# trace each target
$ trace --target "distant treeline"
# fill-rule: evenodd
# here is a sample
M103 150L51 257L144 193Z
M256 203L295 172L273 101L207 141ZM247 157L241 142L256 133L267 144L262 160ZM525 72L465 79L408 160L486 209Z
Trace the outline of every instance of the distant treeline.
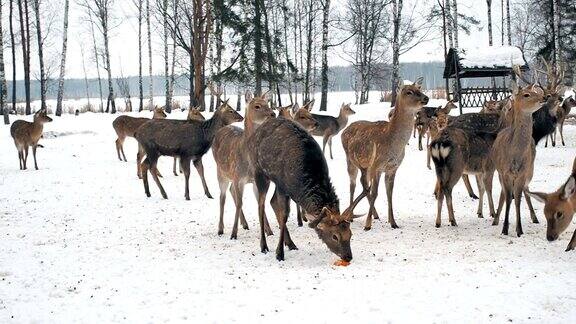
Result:
M446 83L442 76L444 66L443 62L428 62L424 63L401 63L401 79L408 80L416 80L421 75L424 79L424 85L427 89L444 88ZM355 73L352 66L337 66L330 68L330 91L353 91ZM65 83L65 99L80 99L86 97L85 79L67 79ZM390 81L392 76L386 72L391 71L391 67L385 66L381 69L385 71L381 78L381 82L375 82L373 91L388 90L392 87ZM177 76L173 95L180 96L188 95L188 78L186 75ZM163 96L165 92L165 80L163 76L152 76L154 96ZM138 76L125 77L128 82L133 100L138 97ZM99 97L98 79L88 79L88 89L90 97L94 98ZM57 92L57 80L49 80L47 96L48 99L55 99ZM31 83L32 100L40 99L40 83L34 79ZM24 88L24 80L16 81L17 89L17 101L23 101L25 97ZM463 80L463 86L470 85L489 85L489 79L477 79L473 80ZM149 77L145 76L143 80L144 96L148 98ZM107 97L107 84L103 78L102 83L103 98ZM227 85L227 92L232 95L236 91L234 85ZM8 97L11 102L12 82L8 80ZM121 96L118 86L115 81L114 85L117 98ZM316 91L319 91L319 80L316 84ZM245 89L251 88L246 84Z

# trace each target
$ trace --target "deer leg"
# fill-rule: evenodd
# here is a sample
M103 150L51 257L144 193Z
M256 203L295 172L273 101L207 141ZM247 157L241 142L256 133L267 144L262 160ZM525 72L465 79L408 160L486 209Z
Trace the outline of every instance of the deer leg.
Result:
M190 201L189 188L190 170L190 166L191 158L181 156L180 159L180 164L184 171L185 183L185 199Z
M556 132L557 128L554 128L554 130L552 134L550 135L551 137L551 142L553 147L555 147L556 143Z
M23 158L24 164L24 168L22 169L26 170L27 168L27 159L29 151L29 147L27 146L25 146L23 151L24 153L24 160Z
M23 170L23 152L19 147L18 149L19 166L20 171L21 170Z
M330 157L333 161L332 145L332 137L330 137L328 141L329 149L330 153Z
M483 185L487 195L488 199L489 209L491 217L495 217L494 203L493 198L492 192L493 184L493 172L485 172L482 177Z
M508 235L509 223L509 215L511 206L512 196L512 192L504 187L503 192L504 190L504 196L506 205L505 210L505 216L503 224L502 234L504 235Z
M224 210L226 198L226 191L227 191L230 184L230 182L219 173L221 172L217 172L217 176L219 185L220 193L220 212L219 216L218 235L222 235L224 232L224 224L223 220L224 216Z
M178 176L178 174L176 170L177 161L178 159L179 158L175 157L173 159L173 172L175 176Z
M230 239L237 239L238 226L238 222L241 214L242 214L242 202L244 185L239 183L235 181L232 185L232 188L231 188L233 192L232 196L234 200L236 207L235 218L233 228Z
M303 226L303 222L301 209L297 203L296 205L297 217L297 221L298 227L302 227Z
M429 146L427 148L427 167L430 171L431 169L431 150Z
M325 148L328 141L328 135L326 134L324 134L323 139L322 153L324 154L325 152Z
M514 199L516 215L516 232L518 237L521 237L523 234L523 232L521 220L521 202L523 189L522 185L517 184L514 189Z
M204 171L203 167L202 160L201 158L194 160L194 165L197 171L200 176L205 194L208 198L213 199L213 198L209 191L204 175Z
M424 135L424 131L423 128L419 128L418 131L418 150L421 151L423 150L422 140Z
M366 192L370 207L366 220L364 228L365 232L366 231L370 230L372 226L372 217L373 217L371 212L372 208L371 197L372 197L371 192L371 190L368 177L368 172L365 168L360 170L361 172L360 181L363 188L363 192Z
M350 159L347 158L347 172L348 170L350 185L349 183L350 199L350 206L351 206L354 199L354 194L356 185L358 170L359 169L355 167Z
M278 190L275 190L274 194L271 200L271 205L273 208L275 213L281 229L282 231L282 222L284 222L284 242L287 247L291 250L296 250L297 248L291 238L286 224L289 216L290 208L290 198L285 194Z
M559 127L559 132L561 137L561 141L563 146L566 146L563 135L563 132L564 120L562 120Z
M444 197L444 192L440 186L437 191L437 215L435 224L436 228L442 227L441 226L441 218L442 208Z
M255 176L255 183L257 187L258 197L258 208L260 228L260 247L262 253L267 253L269 250L266 241L264 226L265 212L265 206L266 194L268 190L270 182L263 174L257 173Z
M242 224L243 229L248 230L249 228L243 212L243 210L241 207L239 218L241 226ZM232 187L230 187L230 192L233 197L233 199L235 194ZM242 189L242 198L243 196L243 187ZM246 184L240 184L243 186Z
M464 174L462 175L462 179L464 183L468 193L470 197L474 199L478 199L478 196L476 196L472 188L468 175Z
M574 250L576 246L576 231L575 231L565 251L567 252L568 251Z
M269 236L273 235L273 231L272 231L267 218L265 211L264 212L264 227L266 235ZM249 230L248 225L244 216L243 211L240 219L243 226L245 225L244 229ZM258 189L256 185L257 184L253 184L253 192L255 196L257 201L258 201L259 197Z
M138 151L136 159L137 169L137 174L138 178L142 179L143 175L142 166L142 159L144 158L145 154L144 149L139 145Z
M548 139L550 136L551 135L546 135L545 146L546 147L548 147Z
M500 194L498 207L492 224L494 227L494 225L498 225L500 216L503 208L504 207L505 199L504 189L502 189Z
M119 136L115 141L115 144L117 152L118 159L121 161L123 161L121 155L121 146L122 144Z
M371 201L370 206L371 204L370 212L372 215L374 219L379 219L379 215L375 207L375 202L377 198L379 190L379 183L381 175L382 174L378 171L372 179L370 188L371 190Z
M450 225L453 226L457 226L454 213L452 195L452 188L451 188L447 186L444 193L446 197L446 201L448 212Z
M480 175L475 176L478 187L479 195L478 207L477 212L478 218L483 218L483 203L485 191L485 188L484 183Z
M385 179L386 189L388 208L388 220L392 228L397 229L395 228L399 228L394 218L393 211L393 205L392 200L394 184L395 176L395 171L396 173L395 169L393 172L389 173L385 173Z
M150 167L150 163L148 159L147 157L141 165L141 178L143 181L143 183L145 191L146 196L149 197L151 196L149 188L148 177L148 171Z
M35 170L38 170L37 160L36 157L36 152L37 146L36 144L32 146L32 151L34 160Z
M126 162L127 162L127 159L123 149L123 145L125 138L123 138L120 144L120 151L123 157L123 161Z
M158 173L154 171L157 170L157 163L158 157L153 157L155 158L150 159L150 170L153 170L149 173L151 173L153 179L157 185L160 191L162 196L164 199L168 199L167 195L159 179L158 174Z
M525 187L523 191L525 199L529 209L531 219L534 224L538 224L539 222L538 218L537 217L532 204L530 194L529 196L528 191Z

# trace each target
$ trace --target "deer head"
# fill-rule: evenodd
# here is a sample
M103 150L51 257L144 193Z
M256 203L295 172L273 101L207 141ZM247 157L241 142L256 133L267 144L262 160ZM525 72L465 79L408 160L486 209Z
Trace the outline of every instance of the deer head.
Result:
M349 116L354 114L356 113L355 111L351 109L351 103L346 103L348 104L343 103L340 110L341 115L345 116Z
M555 192L547 194L540 192L529 192L530 196L543 203L544 203L544 213L547 223L547 232L546 234L547 240L552 241L558 239L559 235L565 231L572 221L576 208L576 201L574 201L576 189L576 180L574 174Z
M244 120L244 118L233 109L228 103L228 99L224 101L218 109L216 113L217 114L221 117L224 124L227 125L231 124L235 122L240 122Z
M47 117L47 113L46 109L41 109L35 113L33 118L34 122L36 122L42 124L54 121L48 115Z
M153 114L153 119L165 119L167 116L164 110L164 108L159 107L155 107Z
M246 121L259 125L269 118L274 118L275 116L273 110L269 107L268 103L268 99L266 93L260 96L253 97L248 104L246 111Z
M321 240L326 244L330 251L339 256L343 260L348 262L352 260L352 253L350 243L350 241L352 234L350 227L350 218L344 214L340 214L338 210L333 210L327 207L323 207L319 215L313 216L309 216L309 226L314 229Z
M288 106L278 108L279 113L279 117L282 117L288 119L293 119L292 112L293 107L292 105L288 105Z
M543 90L539 87L534 84L529 85L525 87L518 87L514 81L512 84L513 96L514 103L513 104L514 114L518 113L531 114L540 108L543 103L545 103L544 94Z
M205 119L205 118L200 111L199 107L194 107L189 109L187 117L187 120L191 120L204 121Z
M316 128L317 126L318 128L318 123L313 117L311 113L304 107L300 107L293 116L293 121L300 125L303 128L307 131L310 132Z
M416 82L411 85L399 85L397 96L397 108L402 107L402 109L407 109L410 113L414 114L425 105L428 103L429 99L422 91L421 88L422 77L419 77Z

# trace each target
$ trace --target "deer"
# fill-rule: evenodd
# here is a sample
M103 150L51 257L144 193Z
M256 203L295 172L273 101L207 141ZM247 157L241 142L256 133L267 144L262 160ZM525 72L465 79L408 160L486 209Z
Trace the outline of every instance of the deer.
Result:
M217 131L223 127L233 123L242 121L243 117L230 106L227 99L220 106L209 120L201 121L168 120L168 119L148 121L139 128L135 136L147 156L142 164L142 178L146 196L151 197L150 193L147 174L149 170L160 191L163 198L168 199L165 191L160 182L156 171L157 161L160 156L174 156L178 157L185 176L185 199L190 201L189 188L190 166L191 160L200 175L205 194L208 198L212 198L205 181L202 160L203 156L210 148Z
M286 225L290 209L290 199L294 200L298 205L302 207L309 221L308 225L315 230L319 237L333 253L337 255L345 262L350 262L353 256L350 244L352 233L350 227L350 222L353 217L349 209L340 214L339 201L332 185L327 164L319 145L307 131L295 123L285 118L270 118L257 128L249 139L247 147L250 160L254 168L254 178L258 193L258 208L260 228L260 247L262 254L269 251L265 235L264 224L266 196L271 182L275 184L276 189L270 202L280 226L280 234L276 252L276 259L280 261L284 260L284 244L291 250L298 249L292 240L288 229Z
M251 94L246 96L247 106L244 121L244 129L230 125L224 127L217 131L213 141L212 150L213 156L217 166L217 175L220 191L220 208L218 228L218 235L224 234L224 209L226 197L226 193L229 188L235 203L236 208L235 219L231 235L231 239L237 239L238 225L238 221L240 220L244 229L249 228L242 210L242 206L243 192L245 184L254 183L253 169L247 156L246 143L248 139L261 124L269 118L274 118L275 114L268 104L268 99L266 94L259 96L253 96ZM272 231L265 216L265 229L267 235L272 235Z
M502 188L500 200L505 202L505 217L501 234L508 235L511 202L514 198L516 214L516 233L519 238L523 233L520 206L522 193L526 191L533 174L535 155L535 142L532 136L533 128L532 114L539 109L545 101L544 91L533 83L521 89L514 81L512 85L513 93L512 111L513 117L511 125L499 132L494 142L490 155L499 176L500 183ZM500 211L494 216L493 225L497 225L499 221ZM529 196L525 195L530 206Z
M20 170L27 170L27 162L29 147L32 147L32 151L34 160L35 171L39 169L37 164L36 151L38 146L43 147L38 142L42 136L43 132L44 123L52 122L52 118L47 115L46 109L41 109L34 114L33 118L33 122L29 122L22 120L18 120L13 123L10 128L10 133L13 139L18 152Z
M138 128L151 119L147 118L126 116L128 115L123 115L118 117L113 121L112 125L118 137L115 142L117 154L120 161L127 161L123 148L123 144L127 136L128 137L133 137ZM167 116L163 108L155 107L152 119L165 119Z
M295 105L290 105L283 107L278 107L279 114L277 115L287 119L291 119L293 118L292 113L292 109L297 106L297 104Z
M371 122L365 121L358 121L353 123L342 132L341 138L346 156L348 173L350 178L350 202L352 206L358 170L362 173L360 179L364 191L368 191L368 198L370 207L364 228L364 230L370 230L372 225L372 217L379 218L374 206L375 201L378 195L378 190L381 174L385 173L385 180L388 208L388 221L392 228L398 228L393 212L392 197L396 172L403 160L406 146L412 133L414 117L415 113L427 103L429 99L421 90L421 77L416 83L409 85L399 85L398 94L394 115L390 122L384 121Z
M440 109L431 119L429 123L428 130L429 137L432 141L438 138L442 130L448 126L448 115ZM427 168L431 170L431 153L430 146L428 143L427 156Z
M190 107L187 116L187 120L192 120L203 121L206 119L205 118L200 111L199 107ZM174 157L173 162L173 172L175 176L178 176L178 172L176 171L176 167L178 159L177 157ZM180 171L182 174L182 170L180 167Z
M345 128L348 122L349 116L355 114L355 111L351 109L351 104L342 103L338 117L316 114L312 114L312 117L318 122L318 126L310 133L315 136L321 136L323 139L322 151L325 152L326 144L328 144L330 156L333 160L332 147L332 137L337 135L341 130ZM312 108L314 103L314 99L306 105L310 111Z
M544 204L544 213L547 223L546 237L548 241L556 241L562 233L566 230L571 223L576 211L576 158L572 167L572 173L562 186L554 192L550 193L534 192L529 192L529 195L538 201ZM570 251L576 249L576 231L575 231L565 251Z
M570 113L572 108L576 106L576 100L574 97L570 96L571 97L565 98L561 106L557 111L557 119L558 123L556 129L553 134L553 146L556 141L556 130L558 130L561 138L561 144L566 147L563 135L563 129L565 121L567 117Z

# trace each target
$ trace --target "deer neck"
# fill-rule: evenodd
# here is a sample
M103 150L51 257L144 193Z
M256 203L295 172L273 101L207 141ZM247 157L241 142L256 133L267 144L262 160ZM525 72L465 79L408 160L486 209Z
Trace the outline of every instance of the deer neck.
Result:
M510 144L514 147L529 147L529 145L532 141L533 122L531 113L524 113L520 111L516 110L514 116L512 123L513 136Z
M221 128L225 126L226 126L223 119L222 118L221 114L218 112L213 115L213 117L206 121L205 121L203 125L205 129L205 133L208 141L212 142L213 139L217 131Z
M247 115L245 119L244 120L244 137L247 138L253 134L257 126L257 125L250 116Z
M337 118L337 122L338 122L339 129L341 129L345 127L348 121L348 117L350 117L341 110Z
M406 107L398 105L396 108L394 116L390 122L388 129L388 134L392 135L385 140L391 141L390 140L400 143L404 146L409 140L411 135L414 121L414 115L411 111L410 107Z

